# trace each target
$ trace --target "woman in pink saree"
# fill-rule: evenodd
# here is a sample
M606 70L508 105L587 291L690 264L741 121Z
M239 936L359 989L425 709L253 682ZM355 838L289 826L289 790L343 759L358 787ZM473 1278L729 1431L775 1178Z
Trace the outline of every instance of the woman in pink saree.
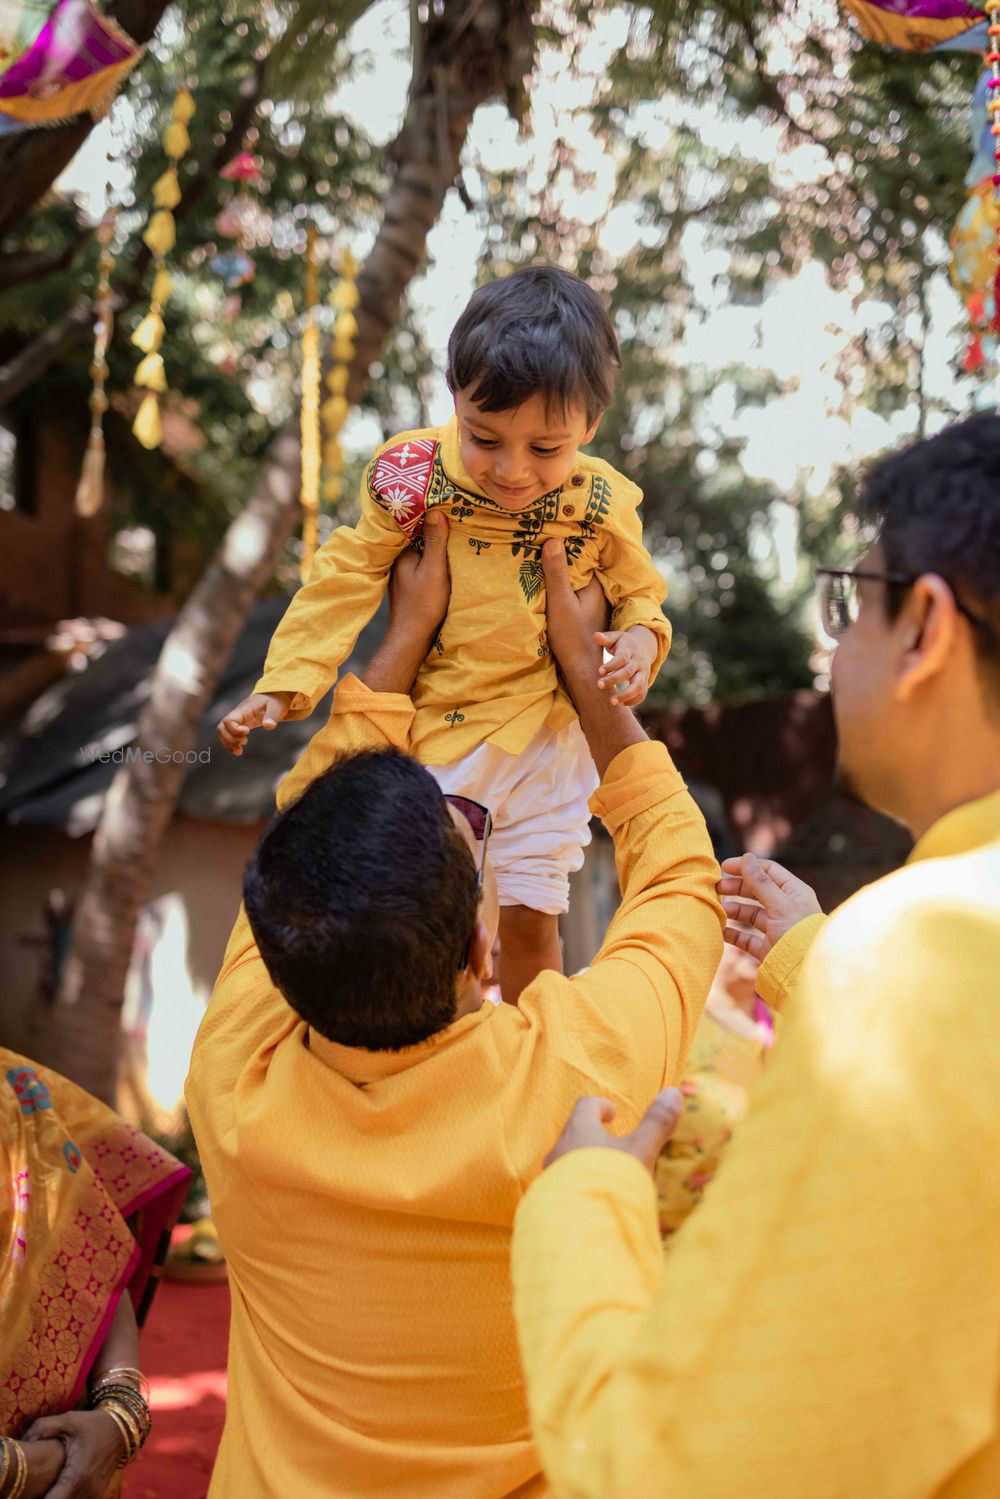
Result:
M190 1172L167 1152L74 1084L10 1051L0 1048L0 1167L5 1178L0 1213L0 1497L16 1492L23 1498L83 1499L117 1492L116 1469L135 1452L128 1415L134 1403L123 1385L142 1389L138 1366L138 1327L145 1320L170 1231L185 1197ZM80 1409L101 1379L121 1392L108 1408Z

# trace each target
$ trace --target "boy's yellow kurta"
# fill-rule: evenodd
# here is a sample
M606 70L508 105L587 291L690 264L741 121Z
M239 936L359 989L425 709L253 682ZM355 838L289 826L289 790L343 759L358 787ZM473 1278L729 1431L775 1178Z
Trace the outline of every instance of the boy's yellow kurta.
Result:
M336 679L337 670L381 601L392 564L410 539L402 524L408 497L401 480L425 462L426 450L436 446L426 499L427 509L441 508L449 519L450 603L440 634L419 674L411 697L416 708L410 743L412 753L426 764L450 764L487 740L512 754L520 754L545 724L557 729L573 721L575 711L559 683L546 638L545 593L540 557L541 543L552 536L565 542L574 589L582 588L596 571L612 607L611 628L619 631L640 623L655 632L660 644L652 675L658 671L669 647L670 627L660 608L667 589L643 545L637 508L642 491L607 464L580 452L566 485L519 511L504 510L479 489L461 464L457 423L454 418L443 428L402 434L385 447L408 448L397 490L389 478L375 490L376 456L362 480L358 525L338 528L317 554L308 582L295 596L272 640L257 692L294 692L290 718L307 716Z
M575 980L544 972L521 998L520 1008L486 1005L422 1045L396 1054L342 1048L310 1032L273 988L242 913L196 1045L186 1095L230 1275L233 1303L227 1421L211 1491L212 1499L383 1499L527 1499L547 1492L529 1428L513 1321L509 1272L510 1235L516 1207L577 1096L598 1091L617 1101L621 1129L632 1128L652 1092L679 1074L720 954L722 917L715 895L717 872L703 820L661 744L642 743L617 756L593 802L615 839L624 900L591 971ZM350 676L338 686L333 721L342 751L406 741L413 713L409 698L371 694Z
M513 1258L516 1306L534 1428L554 1494L564 1499L998 1499L1000 1482L1000 793L947 814L917 845L909 866L855 896L824 927L820 918L784 938L761 971L761 992L772 1001L797 970L803 940L815 935L770 1064L706 1199L678 1234L664 1263L657 1232L653 1182L633 1158L603 1149L569 1153L534 1186L518 1215Z

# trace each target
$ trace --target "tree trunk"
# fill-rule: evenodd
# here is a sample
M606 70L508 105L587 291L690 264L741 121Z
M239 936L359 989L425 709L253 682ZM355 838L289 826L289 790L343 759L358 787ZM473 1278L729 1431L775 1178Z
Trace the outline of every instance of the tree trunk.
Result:
M50 188L53 182L73 157L96 123L91 114L82 114L60 127L31 129L0 139L0 242ZM136 43L144 45L150 41L169 0L111 0L104 10Z
M265 583L297 518L299 466L298 419L288 423L271 446L248 507L230 527L213 562L181 612L166 641L153 678L151 697L138 725L138 747L150 755L122 767L114 778L95 839L74 921L72 942L52 1022L48 1062L102 1099L114 1099L121 1005L138 913L150 883L160 840L174 810L185 769L173 756L188 750L259 588ZM533 53L532 0L445 0L441 15L432 16L423 32L404 124L389 154L396 170L386 197L383 224L359 277L358 338L347 397L355 403L368 384L368 372L396 318L407 287L425 255L426 239L458 170L460 153L476 106L498 96L509 98L529 69Z

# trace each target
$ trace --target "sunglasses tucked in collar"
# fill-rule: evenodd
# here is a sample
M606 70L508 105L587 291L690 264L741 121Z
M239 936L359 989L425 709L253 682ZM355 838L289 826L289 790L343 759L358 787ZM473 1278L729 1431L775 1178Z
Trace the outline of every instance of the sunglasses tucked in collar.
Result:
M893 587L904 588L912 587L919 575L863 570L837 570L823 568L816 571L819 594L821 622L826 633L833 639L840 639L857 620L860 613L859 580L879 581ZM969 622L989 636L994 638L994 631L988 622L968 608L957 596L952 588L956 608Z
M468 798L452 794L445 794L445 801L456 809L467 821L475 839L481 846L476 882L476 897L477 907L482 892L485 870L486 853L492 826L491 813L487 808ZM462 971L469 965L472 937L471 933L458 968Z

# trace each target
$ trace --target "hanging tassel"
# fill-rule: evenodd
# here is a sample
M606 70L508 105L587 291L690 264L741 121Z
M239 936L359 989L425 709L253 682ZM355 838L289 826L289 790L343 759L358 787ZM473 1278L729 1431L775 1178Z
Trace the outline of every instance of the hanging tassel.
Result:
M153 450L162 443L162 428L159 407L156 395L151 392L143 398L132 426L133 433L139 442L148 450Z
M98 281L95 299L95 333L94 352L90 370L92 387L89 403L91 422L87 448L85 452L75 498L75 510L78 515L88 518L96 514L102 505L104 496L105 444L103 429L103 419L108 407L106 384L109 372L106 357L112 331L113 321L110 287L110 277L113 266L111 247L116 225L117 209L109 207L97 231L98 240L101 247L98 259Z
M100 509L104 496L105 450L103 428L98 425L91 427L75 498L75 510L78 515L85 518L93 516Z
M165 392L167 387L162 356L158 353L149 353L140 363L135 373L134 384L138 387L147 389L161 394Z

